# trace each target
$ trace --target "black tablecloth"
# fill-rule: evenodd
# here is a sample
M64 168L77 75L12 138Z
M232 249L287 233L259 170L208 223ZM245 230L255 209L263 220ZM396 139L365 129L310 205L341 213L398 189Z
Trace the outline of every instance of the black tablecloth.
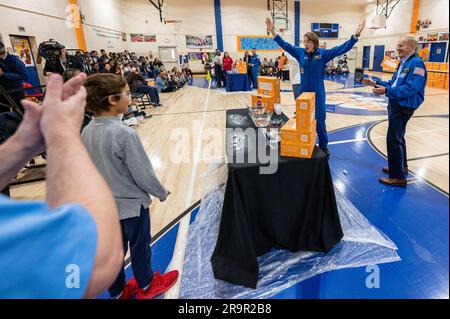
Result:
M343 236L338 213L331 174L326 156L320 149L316 147L312 159L280 157L276 174L262 175L259 170L261 164L244 163L240 164L229 163L229 171L218 239L211 261L215 278L224 280L236 284L256 288L259 274L258 256L262 256L273 248L287 249L291 251L305 251L328 252ZM248 110L232 110L227 112L227 129L233 126L230 116L238 114L248 114ZM242 127L256 127L249 117ZM227 143L233 140L227 136ZM227 135L232 134L227 130Z

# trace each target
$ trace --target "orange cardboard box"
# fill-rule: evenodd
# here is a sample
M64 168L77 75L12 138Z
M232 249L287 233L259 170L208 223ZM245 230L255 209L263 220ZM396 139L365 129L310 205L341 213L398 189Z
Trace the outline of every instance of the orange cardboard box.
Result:
M296 99L296 108L297 130L310 130L312 124L315 118L315 104L316 106L315 97L315 93L306 92Z
M251 97L252 101L252 107L256 107L258 106L265 107L266 110L270 112L274 112L274 109L275 99L273 96L257 95L253 94Z
M291 119L289 125L283 127L280 132L281 139L281 143L286 146L290 145L297 146L301 144L305 146L305 144L309 146L316 143L316 121L314 120L312 125L309 130L297 130L296 123L295 119Z
M247 63L242 61L238 61L236 66L239 73L244 74L248 73L247 72Z
M314 152L315 146L315 144L309 146L300 144L295 146L296 145L284 145L282 142L280 151L280 155L286 157L290 157L305 158L310 159L312 156Z
M273 77L260 76L259 78L258 76L258 94L269 96L273 96L275 99L275 103L280 103L281 99L280 98L280 79Z

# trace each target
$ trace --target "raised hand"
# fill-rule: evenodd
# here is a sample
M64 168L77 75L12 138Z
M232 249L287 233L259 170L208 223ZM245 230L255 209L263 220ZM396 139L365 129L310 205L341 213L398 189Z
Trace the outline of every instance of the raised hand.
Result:
M86 91L83 85L87 74L81 73L64 84L61 76L57 75L52 75L47 85L46 96L42 105L43 109L40 125L41 130L46 142L47 146L51 143L52 139L60 137L66 137L73 138L79 136L85 110L86 100Z
M366 22L364 19L363 23L362 21L358 27L357 32L356 30L355 35L357 35L359 37L364 29L365 28L365 24Z
M276 35L273 21L269 18L266 18L266 22L267 30L274 36Z

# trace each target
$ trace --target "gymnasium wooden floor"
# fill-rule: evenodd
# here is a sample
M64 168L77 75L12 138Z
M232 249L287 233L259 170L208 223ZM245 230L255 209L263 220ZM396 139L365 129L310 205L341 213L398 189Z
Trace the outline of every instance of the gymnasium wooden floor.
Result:
M138 127L142 140L155 169L162 182L173 193L164 204L154 200L151 208L152 222L152 235L157 234L173 221L179 217L182 212L202 198L202 181L212 161L224 162L225 156L224 146L216 158L205 158L202 154L211 137L208 129L215 128L224 133L226 110L247 107L250 103L250 93L226 93L215 89L187 86L180 91L162 95L162 107L146 111L154 116ZM427 181L448 195L449 181L449 91L437 89L427 89L425 102L415 114L408 126L407 135L408 156L411 160L409 166L416 176ZM386 154L385 138L387 128L386 115L354 115L327 113L327 126L329 131L369 122L379 121L370 132L368 138L379 152ZM16 199L44 199L46 190L44 181L13 187L11 191L12 197ZM179 127L190 133L190 159L181 163L172 163L171 158L174 149L180 145L174 130ZM327 92L357 92L370 93L370 89L365 87L353 88L343 88L342 84L328 80L326 84ZM293 92L282 92L283 111L289 116L293 115L295 108ZM290 86L287 82L282 84L282 89L291 90ZM380 74L373 74L379 77L388 78L392 75Z

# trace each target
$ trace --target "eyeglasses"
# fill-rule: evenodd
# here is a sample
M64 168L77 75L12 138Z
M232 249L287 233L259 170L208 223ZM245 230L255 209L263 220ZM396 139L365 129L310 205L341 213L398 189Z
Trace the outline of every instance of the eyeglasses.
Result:
M123 92L121 93L113 94L103 97L100 102L102 102L106 99L111 96L118 96L122 97L124 96L128 98L129 99L131 99L132 95L131 92Z

